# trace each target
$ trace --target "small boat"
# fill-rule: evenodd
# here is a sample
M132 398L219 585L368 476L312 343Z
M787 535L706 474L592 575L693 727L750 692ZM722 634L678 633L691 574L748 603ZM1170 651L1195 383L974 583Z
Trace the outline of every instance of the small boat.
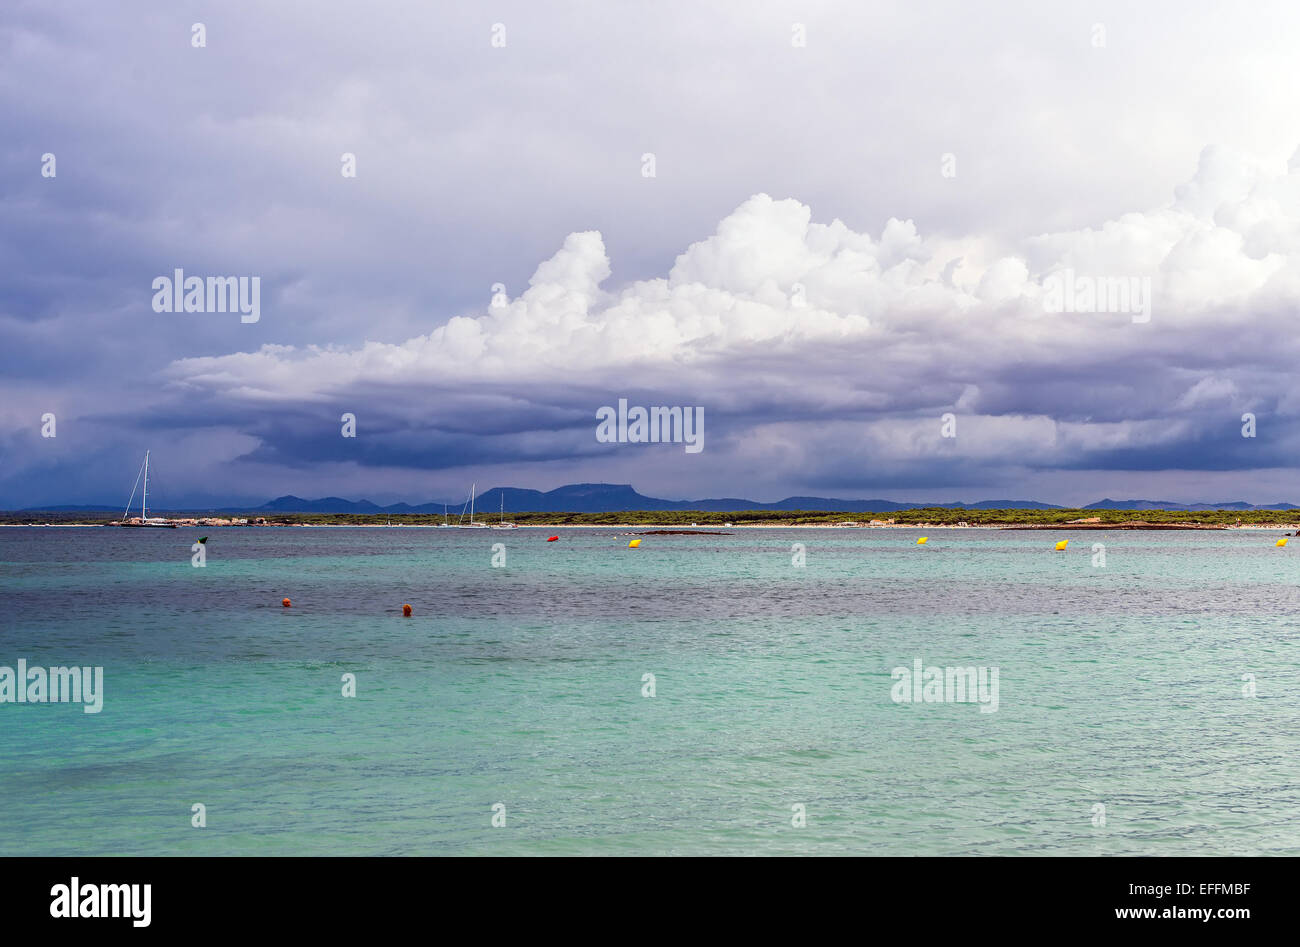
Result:
M476 484L472 484L471 493L468 502L470 517L469 523L464 523L463 520L465 512L464 507L460 519L457 524L457 528L464 529L472 529L490 528L488 524L474 521L474 500Z
M504 491L502 491L501 500L501 521L497 524L491 524L491 528L496 529L515 529L519 528L516 523L504 521Z
M144 460L121 520L111 525L127 527L178 528L178 524L173 523L162 517L148 517L147 512L147 500L148 474L150 451L147 450ZM136 491L141 485L143 479L143 486L141 512L139 517L129 517L130 508Z

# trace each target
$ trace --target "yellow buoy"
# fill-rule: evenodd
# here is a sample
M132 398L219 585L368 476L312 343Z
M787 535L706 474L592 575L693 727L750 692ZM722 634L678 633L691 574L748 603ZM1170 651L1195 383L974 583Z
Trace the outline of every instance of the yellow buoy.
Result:
M629 542L629 548L635 548L639 547L641 541L640 539L636 539Z
M1056 551L1063 551L1067 548L1068 540L1061 540L1056 543L1055 548Z
M1285 547L1287 543L1287 538L1280 538L1276 543L1276 547Z
M924 544L928 542L928 537L921 537L917 539L917 544Z

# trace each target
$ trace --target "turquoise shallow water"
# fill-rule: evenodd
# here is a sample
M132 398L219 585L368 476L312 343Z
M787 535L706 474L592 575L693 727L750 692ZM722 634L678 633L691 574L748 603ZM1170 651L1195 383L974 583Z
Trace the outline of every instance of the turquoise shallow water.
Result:
M1300 854L1300 644L1300 549L1275 549L1276 532L1072 533L932 530L921 548L915 531L746 529L729 536L648 536L632 551L622 530L251 529L151 530L0 528L0 665L103 665L106 703L96 716L74 705L0 705L0 854ZM894 704L890 670L920 657L928 665L997 666L1000 708L983 714L975 704ZM190 567L190 545L201 531L209 535L207 568ZM207 806L207 828L191 828L191 804ZM357 697L341 696L341 674L357 674ZM806 568L791 566L791 544L805 544ZM490 566L495 542L506 544L506 568ZM807 825L791 826L793 804L806 806ZM1105 544L1106 567L1093 567L1093 543ZM493 804L505 804L506 826L492 827ZM1243 674L1254 674L1257 696L1243 697ZM644 674L655 674L655 697L642 697Z

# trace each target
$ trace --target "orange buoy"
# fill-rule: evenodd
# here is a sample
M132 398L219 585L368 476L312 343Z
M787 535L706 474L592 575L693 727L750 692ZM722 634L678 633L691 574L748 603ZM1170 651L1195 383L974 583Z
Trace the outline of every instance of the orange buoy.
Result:
M412 606L409 604L404 604L402 607L403 617L411 617L412 613Z
M284 598L282 601L282 606L286 608L291 607L291 600L288 598Z
M557 536L551 536L545 541L549 542L553 542L557 541L559 537Z

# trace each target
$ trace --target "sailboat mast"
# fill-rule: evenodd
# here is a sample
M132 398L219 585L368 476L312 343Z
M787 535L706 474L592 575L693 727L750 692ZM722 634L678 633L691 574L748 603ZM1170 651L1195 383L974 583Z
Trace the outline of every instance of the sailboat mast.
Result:
M471 493L471 506L470 510L471 514L471 526L474 522L474 500L476 484L472 484Z
M149 452L147 449L145 458L143 490L142 499L142 514L141 518L142 524L147 517L147 494L148 474Z

